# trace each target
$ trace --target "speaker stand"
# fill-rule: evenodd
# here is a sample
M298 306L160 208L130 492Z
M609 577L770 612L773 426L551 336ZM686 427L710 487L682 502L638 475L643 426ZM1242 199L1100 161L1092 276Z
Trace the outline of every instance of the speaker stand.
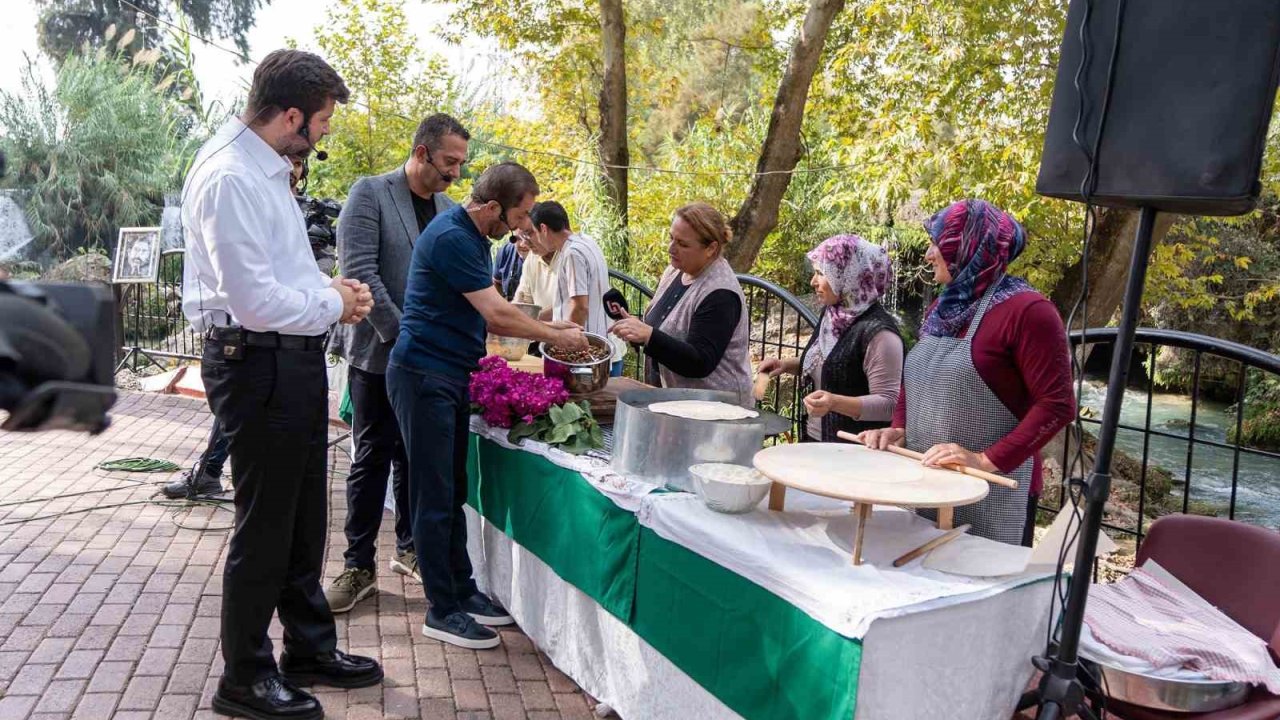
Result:
M1148 206L1141 209L1111 365L1105 402L1096 448L1095 462L1084 491L1087 502L1066 604L1063 611L1060 642L1048 655L1034 659L1035 666L1044 673L1039 688L1039 720L1058 720L1083 713L1094 716L1084 702L1086 690L1080 680L1078 649L1105 503L1110 493L1112 459L1124 393L1128 383L1129 370L1157 212Z

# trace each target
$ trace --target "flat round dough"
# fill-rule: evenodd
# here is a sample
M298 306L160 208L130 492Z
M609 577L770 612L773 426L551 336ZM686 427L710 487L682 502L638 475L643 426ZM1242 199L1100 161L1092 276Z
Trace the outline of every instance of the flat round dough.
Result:
M972 503L984 498L988 492L987 483L980 479L945 470L926 468L915 460L849 443L799 443L765 448L754 456L753 465L770 479L787 487L831 498L876 504L910 507L948 507Z
M647 407L650 412L666 414L672 416L690 419L715 421L722 420L737 420L758 417L759 412L728 403L714 401L692 400L655 402Z

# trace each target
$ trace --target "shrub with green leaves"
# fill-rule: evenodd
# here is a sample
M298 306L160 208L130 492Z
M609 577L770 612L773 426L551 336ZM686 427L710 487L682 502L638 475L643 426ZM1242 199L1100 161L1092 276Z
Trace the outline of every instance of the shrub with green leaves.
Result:
M508 432L508 441L514 444L527 437L549 444L574 455L578 455L603 447L603 431L594 418L586 401L577 401L551 407L548 413L538 417L531 423L519 422Z
M52 87L45 84L31 64L24 70L21 93L0 92L0 139L12 168L6 185L27 190L25 210L37 249L62 258L81 248L112 248L119 227L159 225L164 194L180 186L182 170L194 151L193 116L180 100L163 91L167 79L159 79L155 64L160 52L143 50L129 57L102 49L84 56L70 55L59 69Z

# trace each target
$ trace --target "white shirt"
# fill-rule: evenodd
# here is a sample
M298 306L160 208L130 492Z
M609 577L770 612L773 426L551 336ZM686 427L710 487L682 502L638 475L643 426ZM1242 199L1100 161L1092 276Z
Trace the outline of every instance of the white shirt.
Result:
M552 308L554 304L556 276L550 263L534 253L530 253L527 257L523 266L521 278L515 296L515 301L535 304L543 309ZM556 262L553 256L552 263Z
M199 150L185 184L181 211L186 248L184 267L183 312L198 333L213 325L237 325L253 331L312 336L321 335L342 316L342 295L330 286L331 279L318 270L307 236L304 218L288 187L291 164L238 119L232 118Z
M609 323L603 304L603 295L608 289L608 270L605 257L598 244L591 237L581 234L572 234L554 260L556 280L555 301L553 305L553 320L568 320L571 312L573 297L587 296L588 317L584 329L589 332L606 336Z

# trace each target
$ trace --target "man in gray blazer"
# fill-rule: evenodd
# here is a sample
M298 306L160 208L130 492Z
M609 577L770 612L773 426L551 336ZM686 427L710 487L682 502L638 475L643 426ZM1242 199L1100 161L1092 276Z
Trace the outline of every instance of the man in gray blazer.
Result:
M374 298L374 309L365 322L336 330L329 349L349 361L349 387L353 410L353 461L347 481L347 504L345 569L325 590L332 612L345 612L377 590L375 548L384 508L387 476L391 471L396 510L397 555L390 564L391 570L420 580L408 510L407 463L399 428L387 395L385 379L388 356L399 333L400 315L414 241L437 214L456 204L443 193L459 176L467 157L469 133L456 119L441 113L425 118L415 132L412 154L403 166L381 176L362 178L353 185L340 216L337 230L339 265L344 276L368 284Z

